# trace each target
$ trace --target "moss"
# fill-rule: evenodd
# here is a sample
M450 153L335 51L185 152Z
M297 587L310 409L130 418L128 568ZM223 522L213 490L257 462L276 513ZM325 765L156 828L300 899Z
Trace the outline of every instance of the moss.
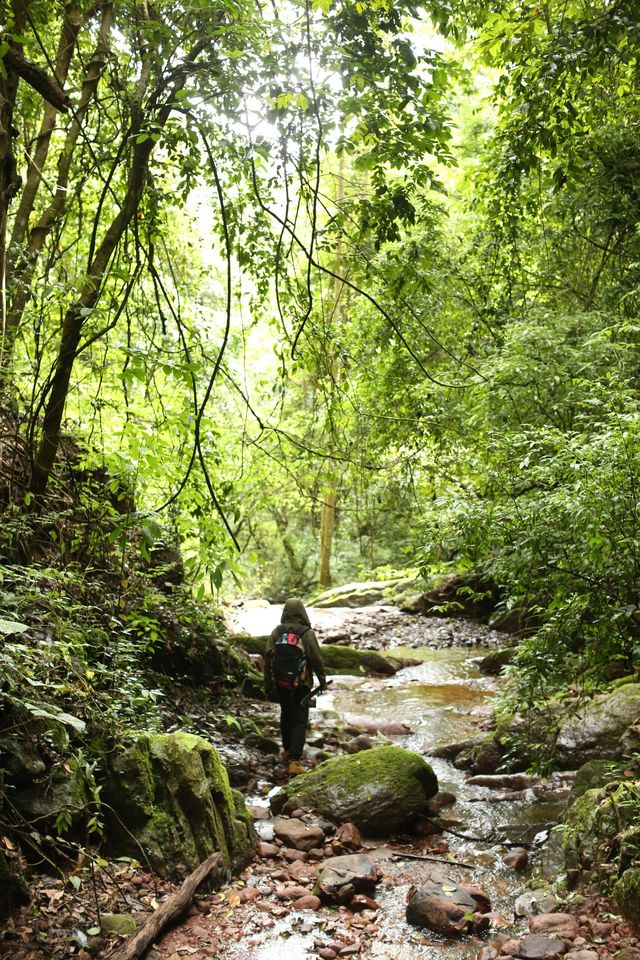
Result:
M388 658L374 651L363 651L337 645L323 644L320 649L327 674L368 674L389 676L394 674L398 668ZM264 636L259 637L239 635L236 639L239 645L249 653L263 656L268 637Z
M429 799L434 796L438 788L437 779L430 765L419 755L395 746L381 746L353 755L336 757L322 763L312 771L296 778L285 788L282 805L287 813L301 805L310 806L325 816L342 822L352 820L368 833L388 834L409 825L418 815L427 811Z
M640 924L640 868L626 870L614 886L613 895L623 915L630 921L635 924Z
M575 779L573 783L568 803L572 804L589 790L604 786L613 778L611 761L603 760L590 760L578 769Z
M567 809L563 849L566 868L580 870L583 881L595 884L610 883L612 875L620 868L630 863L634 856L635 845L639 839L637 825L640 806L637 785L630 781L587 790Z
M225 870L233 865L239 868L247 863L252 854L253 836L250 819L241 797L233 795L226 770L213 746L203 738L184 732L169 734L137 734L124 752L114 761L108 782L105 786L105 798L118 815L110 820L111 842L122 851L140 858L140 853L132 843L131 834L136 838L155 868L164 873L185 874L214 851L221 851Z

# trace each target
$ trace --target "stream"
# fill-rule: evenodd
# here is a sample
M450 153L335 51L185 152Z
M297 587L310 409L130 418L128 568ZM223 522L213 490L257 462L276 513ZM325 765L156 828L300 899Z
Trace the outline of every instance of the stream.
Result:
M392 608L369 607L358 609L308 610L321 642L337 637L356 646L385 650L414 662L390 678L336 676L329 692L317 698L317 707L311 711L309 741L337 715L355 728L396 721L411 729L405 736L392 736L395 743L426 756L438 776L440 790L454 792L457 802L442 813L456 823L453 830L477 838L508 838L535 844L535 835L556 819L563 802L541 803L527 793L521 799L501 799L502 792L469 785L464 772L431 754L440 746L478 734L492 713L490 703L499 682L481 674L474 659L505 641L486 627L461 620L438 620L402 614ZM473 871L412 860L394 859L388 844L416 853L433 853L421 838L366 839L365 851L380 862L384 875L374 896L380 905L375 933L365 954L375 960L430 960L475 957L484 939L468 935L454 942L408 925L405 919L406 896L411 885L420 886L436 868L457 882L479 885L489 894L496 918L491 932L514 930L514 901L527 880L502 862L508 849L504 844L461 839L446 833L435 853L472 865ZM246 925L242 942L218 944L218 955L225 960L303 960L315 954L314 940L338 910L289 913L266 926L263 913ZM264 634L270 624L278 622L279 609L262 605L236 612L235 628ZM257 820L257 833L268 840L270 820ZM271 784L260 783L261 794L248 799L253 803L263 803Z

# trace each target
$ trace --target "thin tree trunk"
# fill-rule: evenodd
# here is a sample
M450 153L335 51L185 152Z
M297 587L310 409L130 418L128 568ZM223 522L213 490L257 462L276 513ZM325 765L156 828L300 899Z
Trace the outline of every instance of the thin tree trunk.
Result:
M332 585L331 566L331 559L333 543L336 527L336 516L338 497L338 481L334 460L329 460L325 470L325 478L323 484L320 529L320 552L319 587L326 589ZM330 324L340 329L343 321L343 303L344 285L339 276L335 276L333 283L333 303ZM345 152L340 155L336 197L336 202L339 209L343 206L345 195ZM333 393L338 383L340 375L339 359L335 350L331 347L332 351L330 359L331 391ZM340 237L336 246L335 259L335 274L339 272L342 259L342 241ZM330 452L335 453L335 443L330 444Z

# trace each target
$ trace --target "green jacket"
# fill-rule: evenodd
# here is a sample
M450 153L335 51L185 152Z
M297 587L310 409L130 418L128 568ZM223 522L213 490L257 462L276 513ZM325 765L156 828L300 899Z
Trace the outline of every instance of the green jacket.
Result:
M288 631L300 633L301 626L307 628L301 636L301 642L307 661L302 683L310 688L313 686L313 675L317 677L319 683L324 684L326 680L326 674L318 642L315 633L311 627L307 613L301 600L292 598L286 601L282 613L281 622L272 632L267 640L264 656L264 674L265 692L270 693L273 689L272 663L274 651L274 645L281 633Z

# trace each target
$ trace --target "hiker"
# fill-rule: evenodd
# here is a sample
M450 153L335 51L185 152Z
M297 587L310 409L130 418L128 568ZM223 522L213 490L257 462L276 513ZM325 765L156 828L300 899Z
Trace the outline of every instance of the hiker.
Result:
M266 643L264 676L266 692L269 698L280 703L280 723L282 744L289 774L296 775L304 771L300 763L304 746L310 706L301 702L312 690L314 673L323 688L326 683L326 677L318 643L302 601L291 597L284 605L280 624L273 630Z

